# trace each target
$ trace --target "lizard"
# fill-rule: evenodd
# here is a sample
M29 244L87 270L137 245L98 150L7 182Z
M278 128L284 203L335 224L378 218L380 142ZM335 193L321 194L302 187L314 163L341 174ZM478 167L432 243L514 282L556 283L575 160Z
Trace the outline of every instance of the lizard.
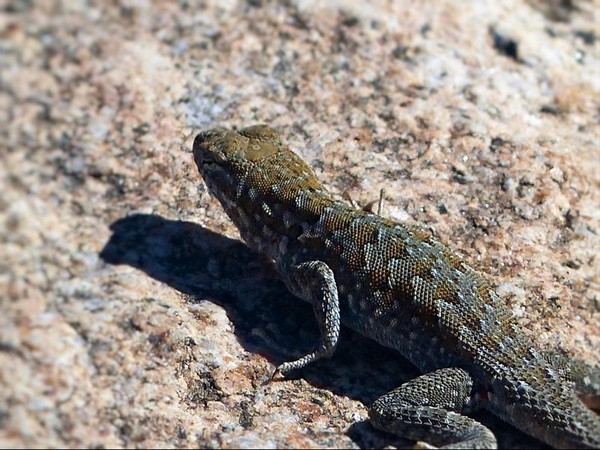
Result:
M443 446L455 448L497 448L497 440L490 429L467 415L482 407L526 433L554 447L600 448L600 419L578 396L578 391L600 392L598 380L567 358L539 350L534 341L525 334L492 284L438 240L428 231L355 208L331 196L306 163L283 143L277 131L265 125L255 125L238 131L216 128L198 133L193 144L194 161L210 193L217 198L249 247L273 260L277 272L291 293L312 304L321 335L315 350L295 360L280 364L273 375L283 376L333 354L340 336L340 323L400 353L420 370L422 375L377 398L369 408L369 420L375 428L417 441L422 447Z

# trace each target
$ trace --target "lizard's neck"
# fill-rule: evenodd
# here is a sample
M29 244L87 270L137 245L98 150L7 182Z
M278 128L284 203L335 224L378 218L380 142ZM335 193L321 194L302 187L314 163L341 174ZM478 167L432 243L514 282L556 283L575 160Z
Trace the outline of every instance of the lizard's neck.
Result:
M277 155L231 175L216 177L205 177L211 191L218 199L239 230L242 237L251 248L275 258L281 253L280 247L282 240L294 241L309 227L317 223L325 211L332 206L348 207L340 202L336 202L319 182L310 168L293 153L288 151Z

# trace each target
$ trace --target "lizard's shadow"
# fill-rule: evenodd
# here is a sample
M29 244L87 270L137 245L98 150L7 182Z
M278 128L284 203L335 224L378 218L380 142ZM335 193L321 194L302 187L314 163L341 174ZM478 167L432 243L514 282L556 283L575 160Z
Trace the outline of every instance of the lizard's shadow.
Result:
M234 326L236 338L247 351L264 355L274 366L313 349L318 339L318 329L311 305L294 297L278 279L270 261L253 252L241 242L215 233L194 223L168 220L156 215L135 214L118 220L111 225L112 235L100 253L100 257L109 264L124 264L140 269L153 278L165 283L186 295L191 302L206 298L223 307ZM417 374L416 370L397 353L344 328L338 348L332 359L318 362L300 371L290 374L291 378L301 377L316 386L369 404L378 396Z
M153 278L169 285L187 296L190 302L205 298L224 308L233 324L237 339L247 351L264 355L274 366L312 350L318 339L318 329L310 304L294 297L278 279L270 261L254 253L240 241L222 236L194 223L168 220L156 215L135 214L115 221L110 227L113 234L100 253L100 257L108 264L126 264L141 270ZM339 345L333 357L316 363L290 376L301 377L313 385L360 401L368 405L379 396L418 374L417 370L397 353L343 327ZM363 421L351 427L348 434L361 447L381 446L390 435L382 441L382 433L376 432Z

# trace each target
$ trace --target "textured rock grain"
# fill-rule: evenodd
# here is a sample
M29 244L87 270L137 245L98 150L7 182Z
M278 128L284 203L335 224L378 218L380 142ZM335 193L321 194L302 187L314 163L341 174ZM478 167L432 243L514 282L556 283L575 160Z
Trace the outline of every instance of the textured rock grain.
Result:
M598 124L600 55L595 40L599 32L591 2L516 1L462 5L455 3L375 2L359 8L354 2L290 2L285 6L267 2L155 2L140 8L132 4L0 1L0 430L0 446L113 447L265 446L274 447L411 445L371 431L363 404L415 374L412 368L389 352L343 329L340 354L295 380L262 385L277 363L290 359L288 343L301 341L308 350L316 335L309 306L289 296L268 265L238 242L236 232L198 178L190 153L193 136L201 129L265 122L290 132L293 147L315 168L324 184L364 204L377 200L379 188L386 187L386 215L430 228L439 238L496 281L526 330L548 348L558 348L598 365L600 303L599 249L600 159ZM537 445L512 429L484 417L505 448Z

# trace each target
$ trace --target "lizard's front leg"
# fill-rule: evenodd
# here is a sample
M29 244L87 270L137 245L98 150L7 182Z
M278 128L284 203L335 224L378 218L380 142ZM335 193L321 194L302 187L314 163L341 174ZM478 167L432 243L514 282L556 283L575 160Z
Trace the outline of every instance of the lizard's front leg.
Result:
M293 290L311 303L320 329L320 342L316 350L296 360L283 363L276 370L273 377L279 374L284 375L292 370L299 369L319 359L331 357L338 342L340 327L340 314L337 287L332 270L323 261L308 261L286 270L287 276L295 286Z
M477 405L473 393L473 382L468 372L459 368L444 368L425 374L405 383L398 388L382 396L374 402L369 411L369 418L374 427L407 438L425 442L419 442L421 447L434 448L427 444L452 448L497 448L497 442L492 432L485 426L461 413L471 410Z

